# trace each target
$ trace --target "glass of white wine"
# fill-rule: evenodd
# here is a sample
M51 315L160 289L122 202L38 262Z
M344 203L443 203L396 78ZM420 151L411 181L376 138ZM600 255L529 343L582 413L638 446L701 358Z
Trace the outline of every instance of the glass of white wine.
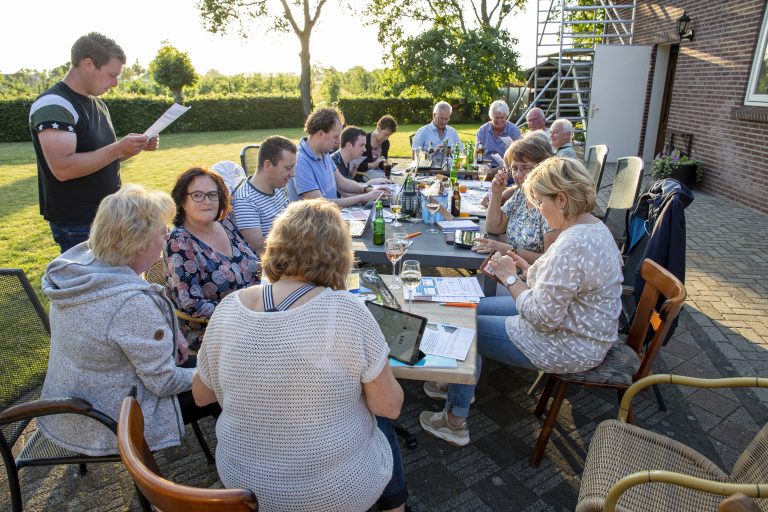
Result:
M438 231L435 227L436 221L436 214L439 210L441 205L439 201L439 197L436 195L427 195L426 198L426 208L430 211L431 217L431 223L430 221L431 229L428 231L431 233L438 233Z
M419 284L422 276L419 262L415 260L407 260L403 262L401 274L401 278L404 286L410 290L409 304L408 311L411 312L412 308L413 293Z
M401 195L399 192L395 192L390 195L390 208L394 218L392 223L392 227L400 227L403 225L399 221L399 216L402 206Z
M477 170L478 178L480 182L481 189L485 188L484 187L484 183L487 177L488 173L488 166L484 164L478 166Z
M392 273L393 279L389 287L393 289L400 289L401 285L397 282L396 275L396 265L405 253L406 248L405 241L394 238L386 239L385 246L385 253L392 265L393 270Z

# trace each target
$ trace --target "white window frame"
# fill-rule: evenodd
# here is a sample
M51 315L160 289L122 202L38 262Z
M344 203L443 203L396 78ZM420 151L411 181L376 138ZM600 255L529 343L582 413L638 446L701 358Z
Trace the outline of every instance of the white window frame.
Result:
M758 94L753 92L757 84L760 71L766 51L766 44L768 41L768 9L766 9L764 15L761 26L761 30L752 64L744 105L768 107L768 94Z

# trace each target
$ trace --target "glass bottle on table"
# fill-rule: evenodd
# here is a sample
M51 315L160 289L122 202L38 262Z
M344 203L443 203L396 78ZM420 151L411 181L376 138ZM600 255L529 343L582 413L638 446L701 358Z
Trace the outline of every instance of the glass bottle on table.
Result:
M477 161L478 163L482 163L484 159L484 149L483 145L481 141L478 141L477 144L476 151L477 157Z
M461 213L461 195L459 190L459 186L456 181L453 185L453 190L451 200L451 214L455 217L459 217Z
M385 241L385 224L383 212L383 207L381 201L377 200L375 203L375 216L373 222L373 241L374 245L384 245Z
M413 294L420 283L422 275L419 262L415 260L404 260L401 273L401 277L404 287L410 291L408 312L412 311L412 306Z

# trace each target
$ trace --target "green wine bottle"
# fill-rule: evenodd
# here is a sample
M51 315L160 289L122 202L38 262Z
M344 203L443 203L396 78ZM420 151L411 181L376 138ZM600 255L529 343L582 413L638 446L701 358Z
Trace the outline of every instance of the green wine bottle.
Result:
M382 204L379 199L375 204L375 216L373 222L373 243L376 245L384 245L385 239L385 224L383 212L383 208Z

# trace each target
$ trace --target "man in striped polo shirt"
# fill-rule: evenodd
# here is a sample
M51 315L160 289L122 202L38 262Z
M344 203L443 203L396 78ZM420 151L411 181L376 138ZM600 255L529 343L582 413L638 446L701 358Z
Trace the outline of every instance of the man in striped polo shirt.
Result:
M260 255L265 250L266 238L273 225L275 219L287 206L289 202L284 188L294 173L297 149L296 145L287 138L280 136L270 136L262 143L259 149L257 170L255 174L242 184L233 192L232 199L233 213L236 225L256 254Z

